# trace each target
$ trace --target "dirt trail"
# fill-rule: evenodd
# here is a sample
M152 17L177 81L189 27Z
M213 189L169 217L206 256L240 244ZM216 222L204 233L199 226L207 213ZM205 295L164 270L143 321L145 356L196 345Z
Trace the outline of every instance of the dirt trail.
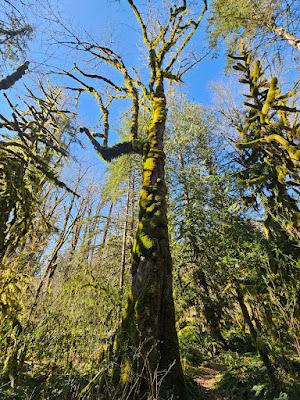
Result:
M200 387L202 392L204 393L207 400L220 400L216 387L221 377L221 372L218 366L213 364L206 363L201 367L199 375L194 379Z

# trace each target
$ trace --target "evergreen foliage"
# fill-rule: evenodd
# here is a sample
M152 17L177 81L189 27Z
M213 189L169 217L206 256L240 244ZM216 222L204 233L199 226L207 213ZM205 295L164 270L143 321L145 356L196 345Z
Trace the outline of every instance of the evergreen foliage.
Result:
M284 239L279 236L286 236L287 246L284 252L297 254L296 243L291 243L299 238L300 216L297 202L299 194L298 188L300 184L299 175L300 158L299 141L299 132L300 123L298 118L297 99L293 91L283 94L279 88L277 78L267 79L259 61L253 61L251 52L243 48L240 56L232 56L237 63L232 67L242 74L241 82L249 87L244 104L247 108L242 122L234 125L242 138L235 143L240 152L237 162L241 165L239 175L239 184L246 188L244 199L246 205L257 208L260 203L263 207L266 215L264 224L266 237L271 233L278 236L283 244Z
M285 53L285 49L289 47L296 52L300 50L299 26L299 4L297 0L279 1L275 0L248 0L244 1L238 0L213 0L211 4L211 11L209 19L210 23L208 29L211 47L216 47L222 38L228 48L236 48L241 38L249 41L259 47L266 49L275 44L276 52L280 54Z

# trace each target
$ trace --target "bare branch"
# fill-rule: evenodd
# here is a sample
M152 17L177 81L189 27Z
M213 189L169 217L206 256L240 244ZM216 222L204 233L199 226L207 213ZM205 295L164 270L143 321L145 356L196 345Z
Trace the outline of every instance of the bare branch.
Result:
M109 79L103 76L96 74L89 74L80 69L75 63L74 69L84 76L89 78L96 79L100 80L106 83L111 86L111 87L117 91L123 92L127 92L127 89L124 87L119 86L114 83Z
M148 37L147 28L143 20L139 11L136 6L132 0L128 0L128 2L132 9L135 15L137 20L139 23L141 27L145 44L149 47L151 47L151 42Z
M193 27L182 43L169 62L167 66L164 71L165 72L169 72L180 55L195 33L204 16L204 15L207 10L207 0L203 0L204 4L201 12L197 21L189 21L189 25L193 25Z

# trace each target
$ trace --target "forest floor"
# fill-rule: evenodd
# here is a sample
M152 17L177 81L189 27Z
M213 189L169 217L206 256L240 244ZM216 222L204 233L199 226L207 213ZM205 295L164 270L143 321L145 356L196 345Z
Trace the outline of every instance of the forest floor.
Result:
M222 373L220 368L218 365L211 362L207 362L201 366L198 376L195 377L194 380L199 386L202 393L205 394L205 399L210 400L220 400L221 398L218 392L217 385L222 377Z

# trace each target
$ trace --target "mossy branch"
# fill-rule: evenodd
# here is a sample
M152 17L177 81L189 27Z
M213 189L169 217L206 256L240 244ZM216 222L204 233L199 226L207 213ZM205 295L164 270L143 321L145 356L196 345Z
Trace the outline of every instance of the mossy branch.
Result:
M142 143L137 140L128 141L120 143L110 147L101 146L99 142L95 138L88 128L84 127L80 127L80 132L85 133L95 149L100 155L104 160L109 162L123 155L130 154L138 154L142 155L143 151L143 147Z
M28 69L29 65L29 63L27 60L26 62L21 65L21 66L17 68L17 70L10 75L0 81L0 90L4 90L8 89L14 85L17 81L21 79Z
M131 7L138 22L141 27L145 44L149 47L151 46L151 43L148 37L147 28L138 9L132 0L128 0L128 2Z

